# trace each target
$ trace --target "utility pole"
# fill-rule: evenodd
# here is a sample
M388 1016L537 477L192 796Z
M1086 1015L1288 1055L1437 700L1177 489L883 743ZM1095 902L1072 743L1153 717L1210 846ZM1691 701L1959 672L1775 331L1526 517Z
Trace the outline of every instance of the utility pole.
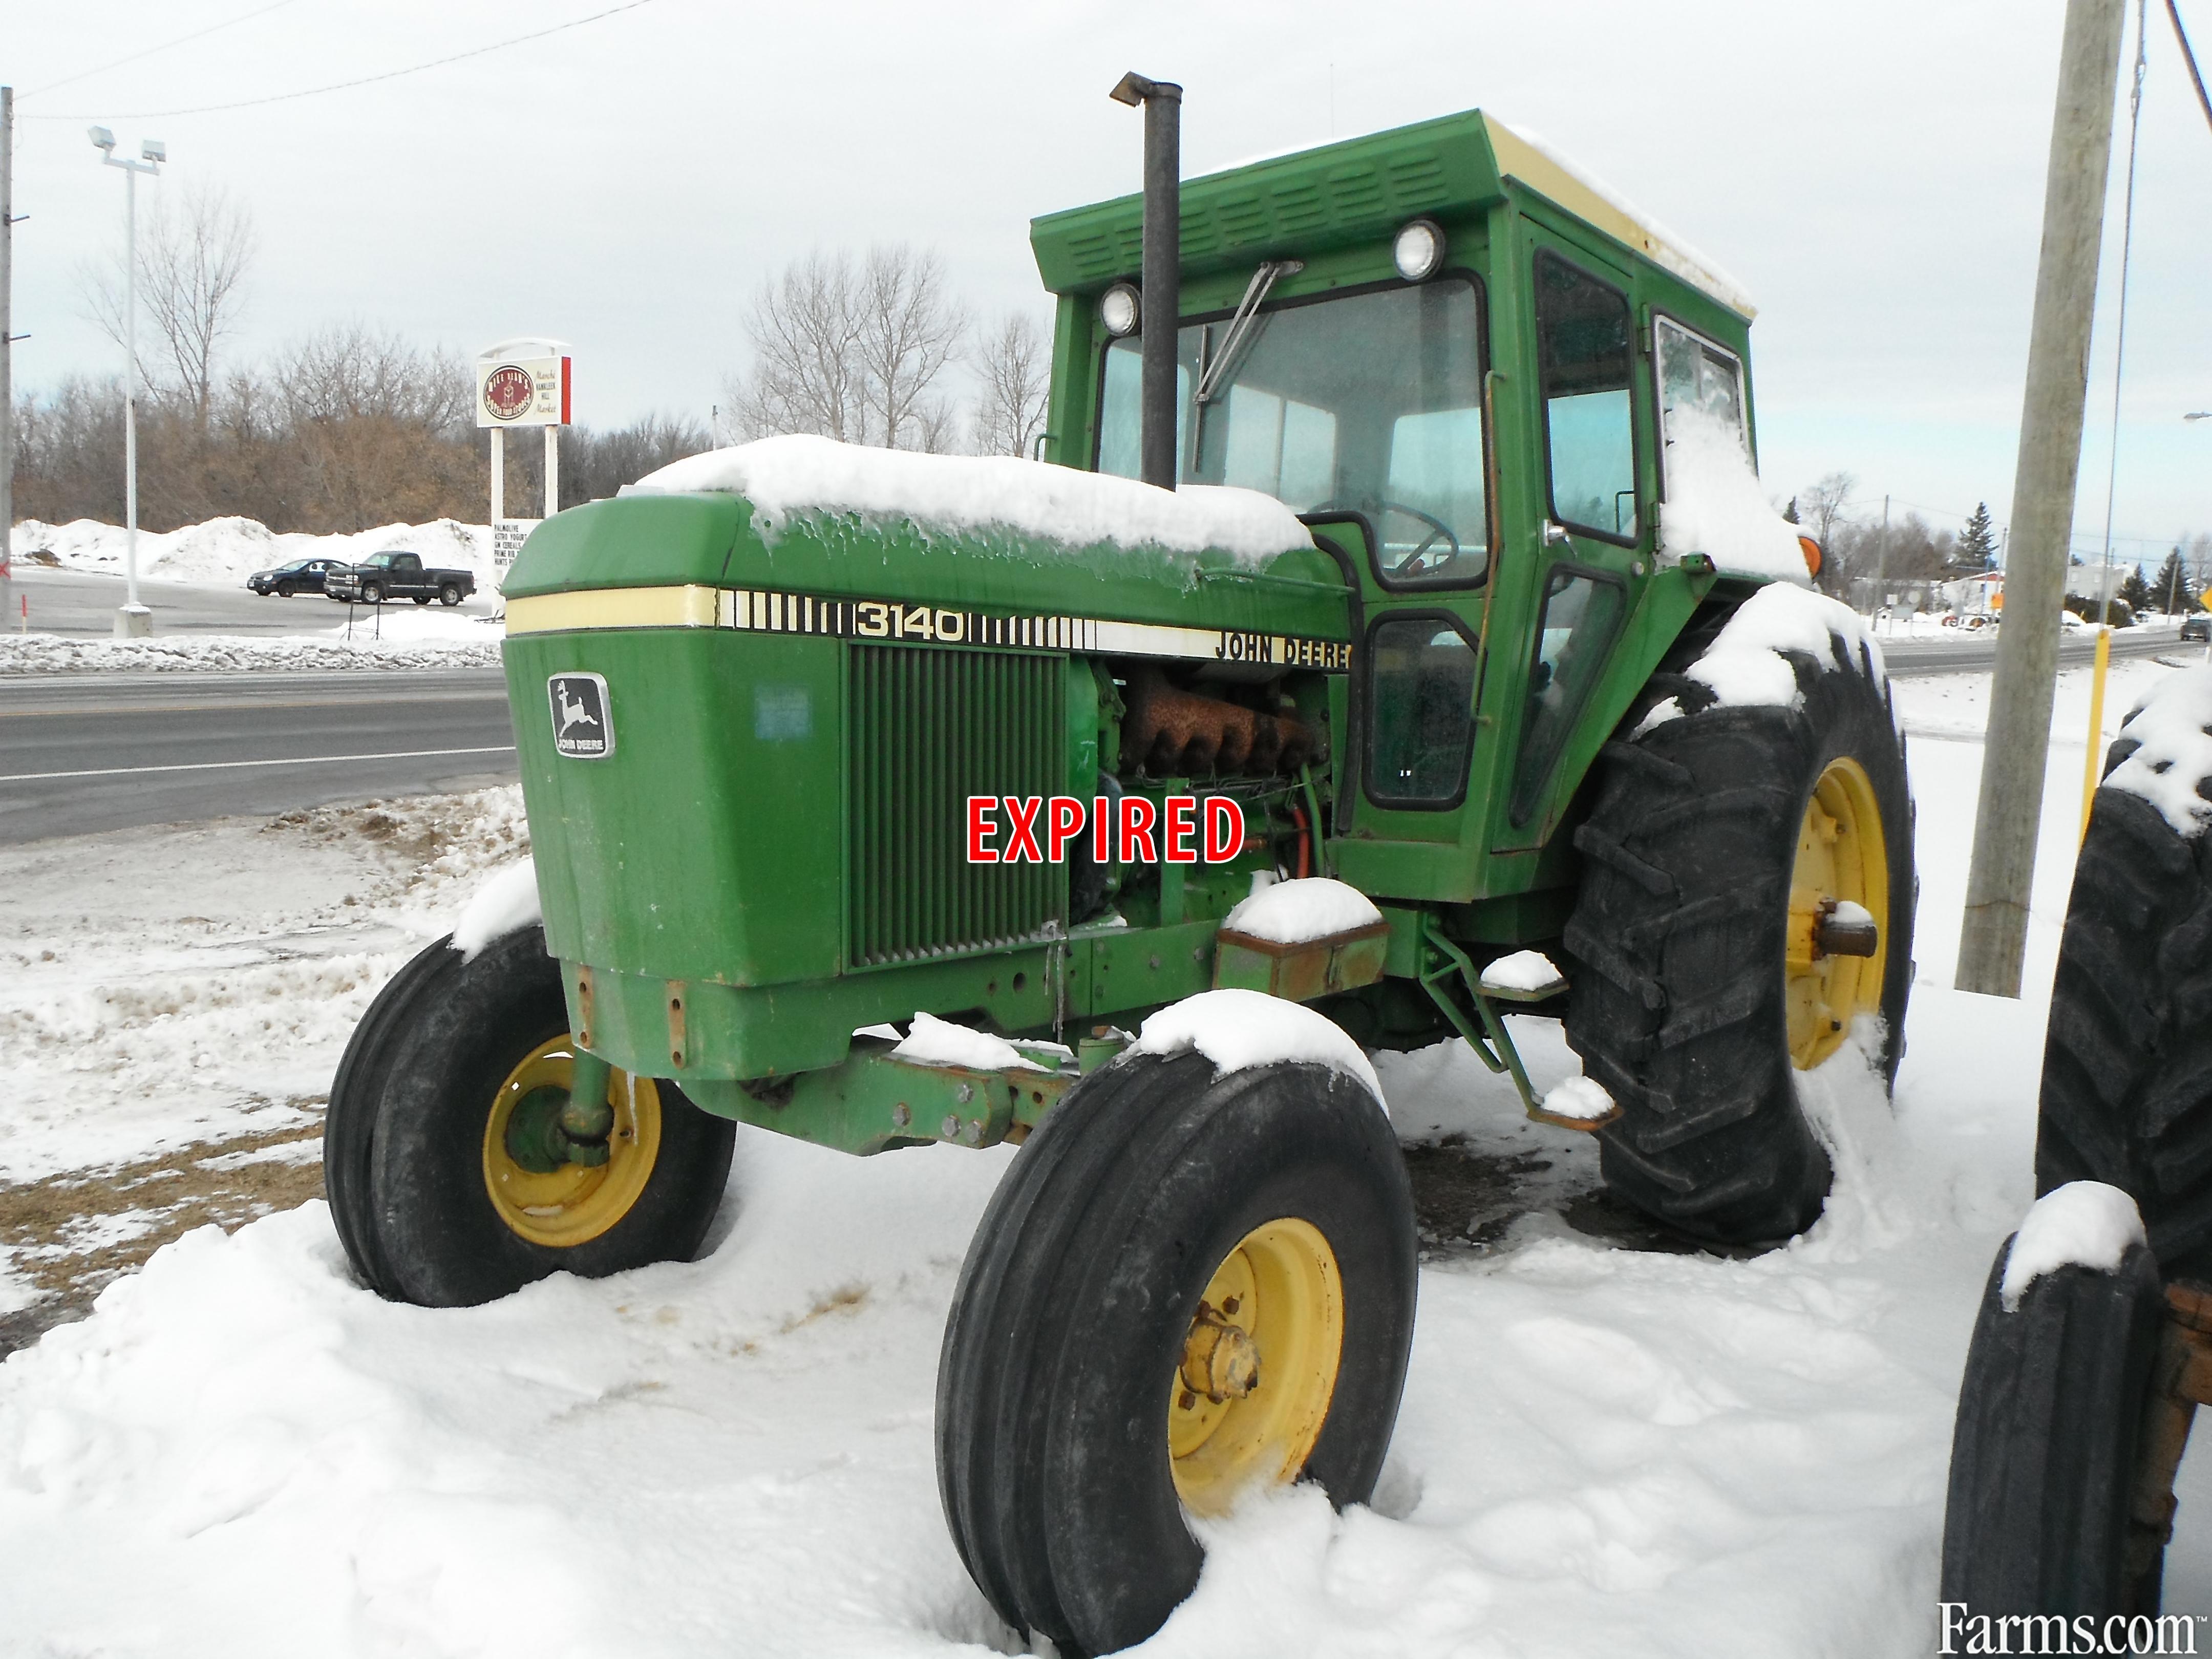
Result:
M12 574L13 464L12 344L12 147L13 87L0 85L0 597L9 592Z
M1877 613L1887 607L1886 569L1891 497L1886 493L1880 534L1878 538L1875 607Z
M2022 535L2021 553L2008 556L2005 597L1955 983L1960 990L2013 998L2020 992L2057 663L2058 616L2071 538L2124 0L2068 0L2046 179L2046 194L2011 519Z

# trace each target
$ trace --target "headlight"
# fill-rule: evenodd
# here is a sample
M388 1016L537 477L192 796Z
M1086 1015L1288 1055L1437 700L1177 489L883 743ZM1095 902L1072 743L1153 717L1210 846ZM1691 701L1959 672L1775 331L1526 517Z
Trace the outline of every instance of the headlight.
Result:
M1099 318L1109 333L1116 337L1127 337L1137 330L1140 319L1139 291L1134 285L1125 282L1115 284L1105 292L1099 302Z
M1394 261L1401 276L1409 282L1419 282L1433 275L1442 264L1444 250L1444 237L1442 228L1432 219L1420 218L1408 222L1397 232L1393 246Z

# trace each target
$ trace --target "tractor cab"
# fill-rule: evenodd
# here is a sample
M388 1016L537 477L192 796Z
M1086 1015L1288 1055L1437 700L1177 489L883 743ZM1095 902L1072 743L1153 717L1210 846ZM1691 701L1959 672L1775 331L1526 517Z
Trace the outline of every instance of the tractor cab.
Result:
M1659 659L1718 583L1724 603L1745 591L1701 526L1668 534L1668 455L1691 425L1699 456L1729 451L1756 496L1747 354L1751 307L1726 280L1503 123L1474 111L1184 182L1176 326L1176 447L1182 483L1242 486L1274 495L1304 517L1352 587L1356 667L1347 688L1361 777L1338 794L1331 864L1366 890L1428 900L1512 901L1521 932L1528 896L1569 879L1557 831L1592 757ZM1142 198L1132 196L1034 221L1032 248L1060 306L1048 454L1065 465L1138 476L1141 336L1151 305L1138 288ZM1772 578L1771 558L1742 574Z

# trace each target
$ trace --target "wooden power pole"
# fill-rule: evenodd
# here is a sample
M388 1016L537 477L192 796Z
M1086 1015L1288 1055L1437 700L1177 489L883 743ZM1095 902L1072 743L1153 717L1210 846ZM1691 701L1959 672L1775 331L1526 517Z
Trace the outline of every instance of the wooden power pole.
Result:
M11 574L12 481L13 477L12 327L12 142L13 87L0 86L0 583L4 583Z
M2045 204L2013 500L2004 602L1955 984L1959 989L2012 998L2020 993L2057 661L2059 614L2071 538L2124 0L2068 0L2047 173Z

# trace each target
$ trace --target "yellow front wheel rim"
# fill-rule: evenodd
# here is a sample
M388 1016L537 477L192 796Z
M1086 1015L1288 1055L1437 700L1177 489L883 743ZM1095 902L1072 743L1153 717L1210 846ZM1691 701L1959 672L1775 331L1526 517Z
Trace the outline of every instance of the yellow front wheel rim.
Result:
M1251 1484L1293 1481L1302 1472L1328 1415L1340 1359L1344 1319L1343 1285L1334 1251L1321 1231L1303 1219L1280 1217L1250 1231L1217 1267L1205 1291L1170 1382L1168 1439L1175 1486L1185 1507L1202 1515L1220 1514Z
M656 1162L660 1136L660 1104L654 1082L614 1069L609 1080L609 1102L615 1112L606 1163L593 1167L572 1164L544 1174L523 1168L509 1153L506 1134L516 1104L537 1088L569 1088L574 1048L572 1037L564 1033L538 1046L512 1070L494 1097L484 1130L482 1154L484 1182L495 1210L509 1230L535 1244L570 1249L605 1234L629 1213L643 1191Z
M1861 1013L1880 1013L1886 975L1890 910L1887 852L1878 799L1864 768L1847 756L1830 763L1816 782L1805 810L1792 873L1784 969L1789 1046L1793 1064L1801 1070L1815 1067L1836 1051ZM1873 915L1878 931L1876 950L1871 957L1834 956L1820 951L1816 935L1824 916L1838 902L1854 902Z

